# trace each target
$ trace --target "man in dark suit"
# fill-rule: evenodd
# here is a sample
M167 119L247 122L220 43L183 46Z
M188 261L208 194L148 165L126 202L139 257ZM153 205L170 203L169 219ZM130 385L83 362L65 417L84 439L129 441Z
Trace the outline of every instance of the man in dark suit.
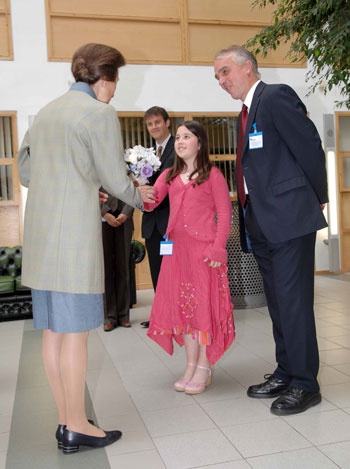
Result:
M102 233L104 260L105 280L104 309L104 331L109 332L113 330L117 327L131 327L130 318L131 293L130 276L130 267L131 245L132 235L134 227L133 222L133 216L134 208L126 204L112 195L107 194L109 198L101 205L102 225ZM101 192L106 192L102 187Z
M145 242L148 255L150 269L153 287L156 289L159 274L162 260L162 256L160 256L160 244L166 231L169 215L169 201L167 197L156 209L151 212L144 212L142 216L142 237L145 238ZM156 152L159 157L160 155L161 163L160 171L156 172L149 180L150 185L153 185L161 173L166 169L172 166L174 161L174 138L169 132L170 120L169 115L165 109L157 106L153 106L145 112L144 120L149 133L156 143ZM149 321L145 321L140 324L145 327L149 327Z
M289 86L280 84L268 85L260 81L256 59L250 52L238 46L232 46L216 54L214 68L220 86L235 99L240 99L244 105L238 120L238 143L236 167L236 179L240 210L241 243L244 251L251 249L258 263L263 279L268 308L273 324L277 366L273 374L264 376L266 381L248 388L248 396L254 398L278 398L271 404L271 413L278 415L287 415L302 412L322 401L317 380L319 358L313 307L314 291L314 267L316 231L327 226L322 211L328 199L325 157L317 130L307 115L306 108L297 95Z

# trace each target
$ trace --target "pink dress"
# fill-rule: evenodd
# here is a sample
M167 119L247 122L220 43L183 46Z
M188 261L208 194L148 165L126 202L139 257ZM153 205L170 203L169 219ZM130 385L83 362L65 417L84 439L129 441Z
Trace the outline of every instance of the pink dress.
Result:
M164 255L150 318L150 325L147 335L161 346L168 354L173 354L173 339L181 346L184 344L183 334L190 334L202 344L207 346L207 357L210 363L214 364L232 344L235 334L231 300L227 272L227 258L226 243L230 232L231 214L231 203L227 184L222 174L217 168L212 167L208 181L194 187L191 182L184 184L179 175L169 184L165 184L166 170L158 177L155 187L159 204L168 193L170 201L170 216L166 233L173 242L173 255ZM206 259L223 262L219 268L209 267ZM146 208L153 208L150 203Z

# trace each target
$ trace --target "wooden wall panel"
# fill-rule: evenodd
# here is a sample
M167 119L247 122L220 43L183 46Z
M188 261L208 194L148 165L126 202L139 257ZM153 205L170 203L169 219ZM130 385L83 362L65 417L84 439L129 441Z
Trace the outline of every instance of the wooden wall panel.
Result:
M141 263L137 264L135 269L136 285L138 290L149 289L153 289L153 286L150 271L148 257L146 250L146 256ZM145 245L145 241L141 234L141 230L142 214L139 210L135 210L133 215L134 227L133 239L135 239L141 242Z
M271 22L273 9L270 5L263 9L252 9L251 2L246 0L216 0L215 2L211 0L188 0L188 16L189 20L197 19L237 22L249 24L256 23L262 24L263 23L267 24Z
M247 40L258 32L259 27L254 26L224 25L204 24L206 25L196 24L191 24L189 28L189 38L190 62L196 64L202 64L203 63L212 64L214 55L220 50L233 44L242 44ZM260 66L273 67L280 66L278 67L290 66L289 62L285 57L288 49L285 45L281 45L279 49L275 51L271 51L266 58L257 57ZM294 67L305 67L304 63L299 64L294 64Z
M166 18L180 18L179 7L177 0L154 0L150 1L140 0L78 0L49 0L50 11L54 14L61 13L65 14L80 15L109 16L116 17L114 16L132 17L155 18L163 19Z
M70 0L46 0L49 61L70 61L74 50L81 45L88 42L102 42L119 48L126 57L127 62L132 63L212 65L214 56L217 51L234 43L242 44L253 36L264 26L271 22L273 7L252 10L252 0L167 0L153 0L149 2L141 0ZM282 66L297 67L305 67L305 64L291 64L286 57L287 46L282 45L279 50L269 53L268 58L260 61L264 66L278 67Z
M108 44L122 51L129 63L135 62L150 63L160 62L165 63L182 62L181 33L179 25L175 23L143 22L95 19L81 18L77 19L65 17L54 17L51 23L53 39L50 59L58 61L70 59L77 48L88 42L95 42Z
M342 224L342 228L350 233L350 193L345 191L342 195L342 202L340 207ZM350 253L349 251L349 255L350 257Z
M7 21L6 16L0 13L0 58L7 58L9 54L8 34Z
M341 247L341 267L343 272L350 272L350 232L345 232L347 233L343 233Z
M8 246L10 247L21 244L21 226L20 228L21 219L19 211L19 206L11 205L13 206L0 206L0 246Z
M11 21L10 12L10 5L8 0L0 0L0 60L13 60L12 39Z

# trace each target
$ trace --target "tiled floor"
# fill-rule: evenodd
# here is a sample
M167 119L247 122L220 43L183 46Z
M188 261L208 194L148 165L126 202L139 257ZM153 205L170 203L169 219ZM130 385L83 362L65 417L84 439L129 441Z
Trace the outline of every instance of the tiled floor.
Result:
M274 369L274 352L270 321L266 308L235 311L237 338L232 347L215 367L213 384L204 394L194 397L172 391L173 380L181 374L184 361L184 350L177 348L173 357L168 356L154 343L146 337L146 330L140 327L139 322L148 318L153 295L151 291L138 292L138 305L132 311L133 328L105 333L101 328L91 333L89 343L88 389L99 426L106 429L119 428L124 432L122 440L105 449L107 457L102 465L92 458L93 450L86 449L74 455L61 457L50 434L50 446L42 450L49 453L53 467L115 468L122 469L196 468L241 469L247 468L290 469L350 468L350 290L349 275L337 277L316 276L315 308L321 363L319 378L323 399L322 404L299 415L284 417L273 416L268 409L271 401L249 399L246 395L247 387L262 380L264 374ZM6 466L7 451L26 452L27 463L24 467L42 468L40 449L30 454L31 444L11 446L10 428L15 432L13 421L18 400L14 397L18 391L17 374L23 359L22 338L26 332L31 330L31 321L0 323L0 469L21 469L20 465L11 464L10 452ZM37 334L35 347L39 347L41 336ZM51 407L48 411L54 413L53 401L47 400ZM25 347L34 347L29 341Z

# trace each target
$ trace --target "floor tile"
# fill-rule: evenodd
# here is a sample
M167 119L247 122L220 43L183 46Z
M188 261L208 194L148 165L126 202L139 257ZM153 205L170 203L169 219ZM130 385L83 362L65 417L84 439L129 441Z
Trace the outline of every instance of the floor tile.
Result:
M339 407L350 407L350 386L348 382L344 384L337 384L327 385L323 386L322 391L323 396L329 401L335 405Z
M163 469L167 469L165 465L159 455L157 451L153 450L148 451L142 451L131 453L116 455L112 455L109 459L110 469L137 469L142 468Z
M350 467L350 440L342 442L335 443L328 445L320 446L320 450L339 467L345 469Z
M280 419L274 420L259 421L252 424L235 425L222 428L222 430L244 458L269 454L271 453L298 449L310 447L311 443L289 425Z
M140 413L150 433L153 438L163 436L178 434L185 432L190 432L209 429L216 427L214 423L202 409L196 404L176 408L164 409L150 412L144 411ZM193 398L190 396L186 396L189 400Z
M309 448L305 449L285 452L263 456L248 459L250 466L254 469L294 469L298 468L317 469L328 469L337 468L338 466L331 461L316 448Z
M248 463L243 460L238 460L240 461L231 461L226 463L222 463L211 465L212 464L198 467L196 465L196 469L250 469L251 467Z
M262 401L258 399L251 399L244 397L240 398L221 401L210 402L202 404L202 407L218 427L223 427L245 423L251 423L263 420L277 419L276 418Z
M219 430L214 429L198 432L193 432L163 437L155 438L155 443L162 458L166 465L167 469L180 469L191 468L198 465L209 464L216 464L239 459L243 459L237 451L222 434Z
M323 445L336 442L343 441L350 435L350 415L349 415L341 410L329 410L331 411L323 412L305 413L298 415L290 416L285 418L287 422L309 441L314 445Z
M245 395L248 386L264 381L264 374L273 372L276 365L271 321L266 307L234 311L237 334L236 341L215 366L213 384L202 394L191 396L173 390L173 382L182 374L185 362L185 350L176 345L172 357L147 337L147 329L142 328L139 323L148 319L154 294L153 290L138 291L138 303L131 311L131 329L119 328L106 334L102 327L90 332L87 381L88 413L101 428L122 430L123 438L113 445L98 450L83 448L76 454L68 458L57 450L54 436L57 414L41 361L41 334L34 330L32 320L0 323L0 469L54 469L62 467L66 469L167 469L171 468L206 469L275 469L326 469L336 467L349 469L350 465L350 298L349 281L344 281L344 276L323 276L315 276L315 311L321 362L319 378L323 399L321 404L301 414L279 418L270 413L271 399L254 400ZM16 445L11 443L11 436L16 433ZM24 344L31 353L22 354ZM32 427L32 420L42 423ZM6 458L11 464L6 468Z
M320 360L324 363L328 365L350 364L350 349L339 348L341 349L322 351L320 353Z
M330 384L334 384L349 383L350 381L350 376L347 375L330 366L321 366L319 370L318 380L321 386L325 386Z

